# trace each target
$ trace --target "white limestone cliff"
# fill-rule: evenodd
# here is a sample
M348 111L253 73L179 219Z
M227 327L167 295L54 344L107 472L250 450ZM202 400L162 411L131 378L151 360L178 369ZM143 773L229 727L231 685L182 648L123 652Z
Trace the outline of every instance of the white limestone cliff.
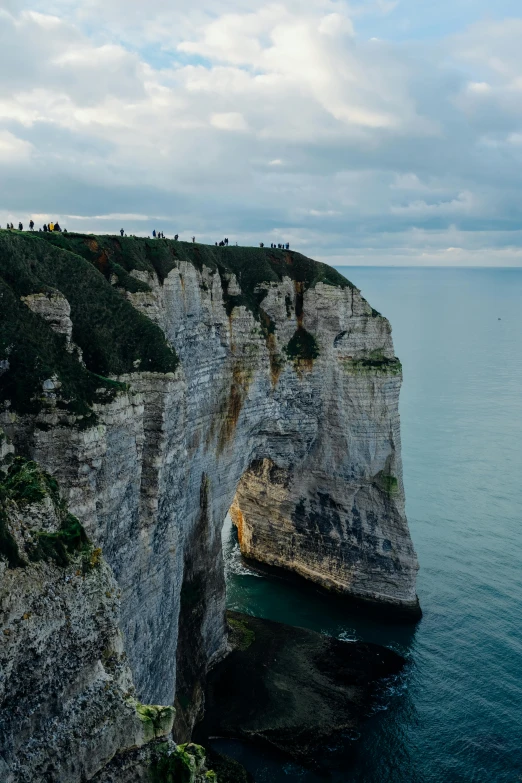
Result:
M347 597L373 602L388 610L419 615L414 583L418 566L405 518L398 405L402 369L394 354L389 321L373 311L356 289L319 283L307 289L289 277L266 284L260 320L243 306L227 307L225 299L241 291L233 274L223 281L211 268L180 261L162 283L155 275L133 271L151 290L125 294L136 307L160 326L181 360L175 373L134 372L118 379L128 385L106 404L96 403L97 424L87 427L75 426L75 416L49 404L36 415L18 414L5 406L0 421L20 452L32 458L59 481L68 504L110 566L122 595L120 626L139 701L157 704L176 704L175 739L186 741L203 704L202 684L207 667L225 653L225 589L220 534L225 516L231 507L245 556L286 569ZM295 350L295 337L314 338L312 355Z

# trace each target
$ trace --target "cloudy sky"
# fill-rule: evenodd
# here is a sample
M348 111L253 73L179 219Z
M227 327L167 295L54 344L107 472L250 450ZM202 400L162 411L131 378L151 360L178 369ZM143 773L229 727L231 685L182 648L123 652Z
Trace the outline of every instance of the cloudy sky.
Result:
M291 0L267 3L247 0L0 0L0 222L57 219L70 230L148 234L154 229L211 242L226 236L240 244L289 240L292 247L332 263L522 265L522 8L519 0L337 0Z

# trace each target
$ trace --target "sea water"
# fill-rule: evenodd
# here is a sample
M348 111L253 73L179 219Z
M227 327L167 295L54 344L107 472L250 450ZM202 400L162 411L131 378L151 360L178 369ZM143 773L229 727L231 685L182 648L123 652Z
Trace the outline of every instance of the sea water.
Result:
M390 319L396 351L403 364L404 380L400 404L405 488L410 529L420 562L418 592L424 615L417 627L386 625L358 615L314 592L253 574L242 562L231 526L224 533L229 607L243 612L317 630L348 640L359 639L381 643L403 653L410 662L403 676L388 686L354 744L355 762L344 764L342 748L324 748L334 783L514 783L522 780L522 269L482 269L338 267L358 287L372 305ZM240 759L254 775L255 781L316 783L318 776L267 752L237 743L221 742L219 747Z

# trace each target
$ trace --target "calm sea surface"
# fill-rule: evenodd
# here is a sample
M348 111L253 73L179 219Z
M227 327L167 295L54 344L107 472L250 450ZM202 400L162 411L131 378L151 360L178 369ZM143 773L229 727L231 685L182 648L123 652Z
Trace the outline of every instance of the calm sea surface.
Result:
M396 351L404 366L404 383L401 398L402 444L408 519L421 566L417 589L425 616L416 628L386 626L354 615L313 592L253 575L242 564L231 528L224 530L230 607L262 617L319 630L342 638L374 641L401 651L411 661L404 678L393 685L356 743L356 765L334 770L331 780L364 783L509 783L522 780L522 269L434 269L338 267L362 292L371 304L391 320ZM236 743L221 742L219 747L234 754L253 772L256 783L292 781L316 783L318 776Z

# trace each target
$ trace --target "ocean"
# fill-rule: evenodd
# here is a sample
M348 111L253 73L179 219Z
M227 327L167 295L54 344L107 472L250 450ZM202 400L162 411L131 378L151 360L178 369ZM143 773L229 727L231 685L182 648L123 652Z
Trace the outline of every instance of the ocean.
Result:
M401 398L402 449L408 520L420 563L418 592L424 615L417 627L386 625L363 617L313 591L253 574L242 562L231 524L223 530L229 608L282 622L314 629L345 639L362 639L392 647L406 656L409 664L402 678L390 684L354 744L355 762L344 765L340 748L324 748L325 757L331 758L331 781L342 783L514 783L522 778L522 269L337 267L392 324L395 349L403 364L404 380ZM317 783L322 778L280 758L240 743L219 741L219 748L237 757L252 772L256 783Z

